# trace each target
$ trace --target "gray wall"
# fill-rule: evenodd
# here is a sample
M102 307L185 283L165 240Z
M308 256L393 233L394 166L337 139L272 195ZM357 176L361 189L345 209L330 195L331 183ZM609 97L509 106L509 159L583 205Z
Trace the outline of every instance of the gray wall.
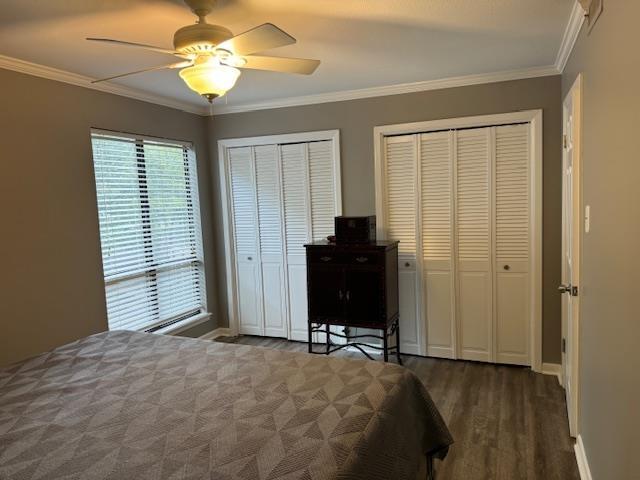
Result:
M210 169L204 119L195 115L118 96L0 69L0 141L2 157L0 163L0 217L2 221L2 237L0 241L0 263L4 272L0 277L0 365L13 362L107 328L99 233L89 128L94 127L193 141L197 149L199 182L210 310L217 311L211 215ZM200 334L204 326L184 334ZM211 321L206 330L214 328Z
M636 46L640 43L640 1L605 1L605 11L589 36L584 27L562 78L563 93L567 93L579 72L583 72L583 203L591 207L591 228L589 233L583 233L582 284L580 331L580 365L579 432L582 437L594 480L616 479L625 480L637 479L640 474L640 456L637 451L640 440L640 375L639 371L640 319L637 294L640 266L638 246L640 236L640 160L637 140L640 121L640 97L639 93L640 63Z
M560 303L556 288L560 280L561 210L561 127L560 76L548 77L366 99L215 116L209 119L210 155L213 160L213 178L215 210L215 244L218 258L225 258L220 205L219 173L217 159L217 139L331 129L341 129L341 142L343 211L347 215L366 215L375 213L373 141L373 127L380 125L542 108L544 112L543 258L543 361L560 363ZM218 326L227 326L226 286L224 262L217 262L217 275L220 280Z
M0 281L0 366L107 328L89 129L93 127L194 141L197 149L208 290L208 303L215 320L184 334L197 335L216 326L228 326L224 266L224 254L217 159L217 139L226 138L340 128L341 136L344 213L350 215L374 213L373 127L377 125L542 108L544 112L544 215L543 267L544 362L559 362L559 301L555 288L559 281L560 208L560 77L549 77L418 93L203 118L164 107L0 69L3 114L0 118L0 137L3 148L2 173L4 187L0 192L0 208L6 230L1 249L6 274Z

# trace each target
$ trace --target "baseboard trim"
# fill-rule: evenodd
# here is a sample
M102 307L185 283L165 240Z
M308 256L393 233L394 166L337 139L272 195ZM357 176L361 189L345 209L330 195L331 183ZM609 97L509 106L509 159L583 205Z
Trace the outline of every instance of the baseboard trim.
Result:
M213 340L216 338L223 336L233 336L233 334L230 328L221 327L214 330L206 333L197 338L199 338L205 340Z
M574 447L576 458L581 480L592 480L592 476L590 470L583 442L581 435L578 435Z
M561 387L563 383L562 380L562 365L554 363L542 363L542 373L546 375L552 375L556 376Z

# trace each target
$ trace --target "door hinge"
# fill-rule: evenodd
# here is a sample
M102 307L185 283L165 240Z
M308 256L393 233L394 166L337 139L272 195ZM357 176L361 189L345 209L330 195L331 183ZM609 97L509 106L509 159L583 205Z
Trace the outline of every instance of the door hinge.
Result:
M567 141L567 135L565 134L563 134L563 148L566 149L567 149L568 142Z
M561 347L562 353L566 353L566 339L564 338L562 338Z

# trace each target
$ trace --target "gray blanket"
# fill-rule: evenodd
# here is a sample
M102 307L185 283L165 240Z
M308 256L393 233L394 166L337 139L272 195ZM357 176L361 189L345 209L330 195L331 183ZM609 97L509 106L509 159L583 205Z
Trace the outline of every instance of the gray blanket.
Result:
M427 454L443 456L452 440L443 421L420 381L406 368L380 362L343 359L193 339L120 331L93 335L34 358L0 370L0 479L287 479L315 480L344 479L415 479Z

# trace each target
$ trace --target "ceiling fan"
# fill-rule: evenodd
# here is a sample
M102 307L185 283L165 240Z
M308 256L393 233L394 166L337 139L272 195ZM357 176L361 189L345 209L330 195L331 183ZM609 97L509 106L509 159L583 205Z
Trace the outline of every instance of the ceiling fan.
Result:
M235 36L225 27L207 23L205 18L212 10L216 0L184 0L198 18L197 23L180 28L174 33L174 49L105 38L87 38L87 40L144 49L174 55L182 59L182 61L113 76L93 81L92 83L107 81L126 76L165 69L180 69L179 74L189 88L206 98L210 103L216 98L222 96L234 86L240 74L239 68L243 68L310 75L319 66L320 60L253 55L259 52L296 43L294 38L273 24L267 23Z

